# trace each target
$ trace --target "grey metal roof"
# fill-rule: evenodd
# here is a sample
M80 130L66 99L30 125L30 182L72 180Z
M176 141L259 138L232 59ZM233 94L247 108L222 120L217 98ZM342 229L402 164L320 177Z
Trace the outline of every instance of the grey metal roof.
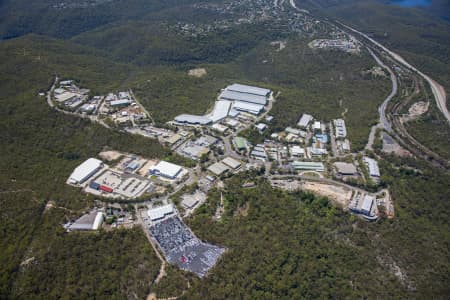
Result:
M253 86L238 84L235 83L227 87L227 90L234 91L242 93L253 94L255 95L266 96L271 92L271 90L263 88L261 88Z
M299 121L297 125L300 127L306 127L309 123L310 122L314 119L313 118L311 115L307 114L303 114Z
M175 117L175 121L181 123L197 124L202 125L206 125L211 123L212 121L208 118L203 116L184 114Z
M263 96L245 93L242 93L234 91L229 90L226 89L220 94L219 98L225 100L241 101L246 102L257 104L264 105L267 103L267 97Z
M236 101L233 105L233 109L236 110L248 112L255 114L259 114L263 109L264 107L265 106L256 104L243 102L239 101Z

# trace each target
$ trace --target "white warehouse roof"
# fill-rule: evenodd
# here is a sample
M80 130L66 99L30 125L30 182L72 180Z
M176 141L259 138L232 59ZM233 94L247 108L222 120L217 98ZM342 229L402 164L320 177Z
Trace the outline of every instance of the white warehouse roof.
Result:
M233 108L236 110L248 112L253 114L258 115L263 110L264 106L255 104L237 101L233 104Z
M370 213L373 203L374 199L373 197L369 195L365 195L364 198L361 208L362 213L363 212Z
M127 105L131 104L132 101L127 99L122 99L118 100L115 100L110 102L111 107L112 106L116 106Z
M160 161L158 164L150 168L150 172L162 175L167 177L174 178L179 174L182 169L182 167L175 164L164 161Z
M154 221L165 217L166 215L171 214L175 211L174 210L172 203L167 205L151 209L148 210L147 214L153 222Z
M103 163L103 162L97 159L93 158L89 158L89 159L82 163L82 164L75 168L71 175L70 174L69 181L72 183L80 183L84 181L95 173L98 169L102 167Z
M220 101L216 101L214 109L210 116L209 114L208 116L210 120L214 123L215 123L227 117L228 114L232 103L231 101L223 100L218 100Z
M307 114L303 114L299 121L297 125L300 127L306 127L313 119L313 117L311 115Z
M211 123L211 119L208 118L203 116L194 115L184 114L183 114L176 117L175 116L175 121L180 123L197 124L202 125L206 125Z
M264 105L267 103L267 97L258 95L243 93L238 92L225 89L220 95L219 98L223 100L241 101L246 102L257 104Z
M363 160L364 162L367 166L369 170L369 175L372 176L376 177L380 177L380 172L379 168L378 163L377 161L371 158L367 157L363 157Z
M231 157L227 157L222 160L222 163L232 168L232 169L236 169L240 167L241 166L241 162L236 160Z
M263 88L261 88L253 86L238 84L235 83L227 87L227 90L243 93L258 95L263 96L267 96L271 91L271 90Z

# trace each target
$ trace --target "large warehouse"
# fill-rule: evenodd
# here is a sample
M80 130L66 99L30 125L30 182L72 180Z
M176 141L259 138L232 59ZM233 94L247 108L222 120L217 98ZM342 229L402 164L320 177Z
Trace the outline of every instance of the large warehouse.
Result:
M150 168L149 173L152 175L160 176L171 179L175 179L179 174L182 170L182 167L165 161L160 161L158 164Z
M263 88L256 87L247 85L237 84L236 83L227 87L228 90L243 93L251 94L268 97L271 92L271 90Z
M220 94L219 98L224 100L239 101L257 104L261 105L265 105L267 102L267 98L266 96L262 96L251 94L243 93L232 91L226 89Z
M219 122L227 117L232 103L231 101L223 100L218 100L220 101L216 101L214 109L211 114L207 116L213 123Z
M234 101L235 104L240 102L252 104L262 106L266 106L268 98L271 92L271 90L263 88L239 84L232 84L223 90L218 99Z
M174 208L172 204L168 204L168 205L161 206L156 208L149 209L147 213L148 216L150 217L151 221L155 221L163 219L165 216L170 215L174 213Z
M178 123L196 125L207 125L211 123L212 122L211 119L208 118L204 116L194 115L187 114L183 114L176 117L175 116L175 121Z
M73 223L71 224L67 227L68 231L90 230L98 230L103 222L103 213L101 212L93 211L89 213L82 216Z
M75 169L72 173L69 178L69 183L74 184L80 184L82 183L92 176L103 167L103 162L97 159L93 158L90 158L84 162L76 168Z
M264 108L264 105L260 105L251 103L236 101L233 105L233 109L238 111L242 111L257 115L261 113Z

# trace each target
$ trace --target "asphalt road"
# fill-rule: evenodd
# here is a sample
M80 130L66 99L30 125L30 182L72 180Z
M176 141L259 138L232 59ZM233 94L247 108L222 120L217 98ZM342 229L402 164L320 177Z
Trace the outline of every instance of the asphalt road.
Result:
M423 73L410 64L398 54L390 50L365 34L353 28L339 22L337 22L346 28L362 36L368 40L372 43L380 48L391 56L395 60L411 70L418 74L428 82L431 88L438 107L447 120L448 123L450 123L450 116L448 110L446 106L446 93L444 88L439 84L427 75Z
M392 128L387 118L386 117L386 109L387 105L392 98L397 94L398 90L398 84L397 79L393 71L380 60L374 53L371 49L367 48L369 52L375 60L379 66L385 69L389 72L392 84L392 88L391 92L383 102L379 108L380 123L386 131L391 132L392 132Z

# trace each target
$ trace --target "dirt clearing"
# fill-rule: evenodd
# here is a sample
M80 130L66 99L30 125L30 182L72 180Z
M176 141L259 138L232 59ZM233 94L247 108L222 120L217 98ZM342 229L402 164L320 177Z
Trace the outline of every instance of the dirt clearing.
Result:
M103 151L98 154L101 159L108 161L112 161L117 159L124 154L118 151Z
M332 201L346 209L350 202L352 194L351 190L341 187L321 183L309 182L304 182L302 187L306 190L310 191L319 195L324 196L328 198Z
M190 76L199 78L204 76L207 75L207 72L205 68L195 68L197 69L192 69L188 71L188 75Z

